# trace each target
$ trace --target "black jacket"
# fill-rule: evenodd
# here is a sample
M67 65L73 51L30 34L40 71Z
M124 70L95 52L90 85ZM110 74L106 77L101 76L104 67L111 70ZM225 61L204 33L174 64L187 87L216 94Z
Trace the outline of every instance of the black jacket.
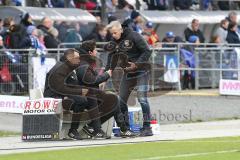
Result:
M192 1L190 0L174 0L173 3L175 10L189 10L192 4Z
M85 40L92 40L93 39L97 42L106 42L106 40L107 42L106 37L103 37L99 34L95 32L93 32L93 33L88 36L87 36Z
M44 33L44 40L46 48L58 48L58 44L59 44L58 40L54 38L54 36L48 32L48 28L44 27L46 26L41 25L40 24L37 28L43 31Z
M148 7L148 10L166 10L168 8L167 3L167 1L166 0L162 0L164 1L162 3L164 4L159 3L159 0L158 1L158 3L156 3L156 0L142 0L147 3Z
M70 76L70 79L73 73L72 72L77 66L76 67L72 66L66 62L64 61L59 61L61 62L57 62L51 70L47 73L44 92L44 97L63 98L64 96L71 95L76 95L80 96L82 93L82 89L83 87L78 85L74 85L74 81L76 82L77 80L73 80L71 84L68 82L65 81L68 79L68 81Z
M186 41L188 41L190 36L194 35L199 37L200 42L203 43L205 42L205 39L203 34L200 30L194 31L188 27L188 28L185 29L184 33Z
M82 60L81 58L81 65L76 70L77 77L79 82L79 85L83 85L88 87L99 88L99 84L100 84L106 81L110 78L110 75L106 72L105 72L101 75L99 75L97 71L94 68L92 63L87 60Z
M240 44L240 40L239 37L236 32L232 31L229 30L227 36L226 40L228 43L235 44Z
M126 55L127 59L127 61L132 62L137 64L139 69L143 65L149 64L149 62L148 62L151 55L151 51L147 43L144 39L139 33L135 32L128 28L125 28L123 32L120 39L118 40L112 40L113 47L110 47L110 53L108 57L108 60L105 71L106 70L111 69L113 69L117 66L116 62L113 62L113 57L119 54L121 54ZM108 45L111 43L107 44Z

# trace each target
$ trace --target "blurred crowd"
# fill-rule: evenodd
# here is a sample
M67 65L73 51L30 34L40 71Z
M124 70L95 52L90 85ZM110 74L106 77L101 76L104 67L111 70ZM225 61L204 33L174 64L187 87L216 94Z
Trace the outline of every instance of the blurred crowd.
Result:
M26 1L30 6L51 7L72 7L86 9L95 16L97 20L97 24L91 26L88 24L76 22L53 21L50 17L45 17L39 22L34 22L31 16L27 13L22 14L20 23L15 21L15 19L11 17L0 19L0 37L3 41L3 46L0 47L15 49L36 48L40 54L44 53L44 48L59 48L59 44L64 43L78 43L85 40L94 39L98 42L105 42L109 41L111 37L106 30L106 25L114 20L118 20L122 23L124 28L128 27L143 35L147 42L153 47L162 47L161 42L171 43L173 42L177 43L178 42L202 43L207 42L202 31L200 29L201 22L197 19L193 19L183 32L184 38L177 35L172 31L165 32L165 37L159 37L152 22L146 22L137 10L138 8L142 8L152 10L164 10L168 9L183 10L193 10L200 9L199 6L204 6L204 8L210 10L218 8L219 9L225 10L227 6L233 4L236 8L240 2L229 1L197 0L119 0L106 0L105 4L107 21L101 19L100 10L103 6L99 0L33 0L31 1ZM240 43L239 36L236 12L231 12L219 23L219 27L214 35L211 39L210 43ZM22 0L0 0L1 5L22 5ZM70 45L67 47L74 47L74 45Z
M128 0L128 2L138 9L159 10L235 10L240 8L240 2L237 0ZM90 10L97 10L101 8L104 1L107 5L108 11L113 11L117 8L122 8L121 4L124 3L124 0L108 0L103 1L99 0L0 0L0 4L3 5L11 5L22 6L22 5L38 7L45 7L70 8L68 7L74 8L78 8ZM118 5L116 5L116 1L118 1Z
M50 17L45 17L36 25L29 13L22 14L20 23L16 23L13 17L8 17L0 20L0 38L2 42L0 47L3 48L17 49L36 48L38 54L44 54L46 48L59 48L61 43L76 43L66 46L70 48L75 47L75 44L79 43L85 40L95 39L98 42L106 42L110 41L111 37L106 28L106 25L112 21L117 20L121 21L123 28L130 28L143 36L151 47L170 47L170 44L164 44L161 42L170 43L186 42L193 43L208 43L203 33L200 28L201 22L197 19L193 19L191 23L182 31L184 37L178 36L172 31L166 32L164 37L160 37L156 31L152 22L146 22L138 11L134 10L130 4L126 2L123 9L121 10L121 14L111 14L108 18L108 23L102 21L100 15L95 15L97 22L92 27L88 24L77 22L53 21ZM237 13L233 11L219 22L219 26L211 38L210 43L231 43L240 44L240 39L239 28L237 20ZM64 48L64 45L60 46Z

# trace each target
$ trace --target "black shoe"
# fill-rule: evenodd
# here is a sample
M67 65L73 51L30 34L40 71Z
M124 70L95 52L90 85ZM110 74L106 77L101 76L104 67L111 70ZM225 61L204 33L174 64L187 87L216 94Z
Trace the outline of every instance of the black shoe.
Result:
M78 131L76 130L78 129L70 129L68 133L68 136L72 139L78 140L82 140L82 139Z
M140 135L137 133L135 133L130 130L125 130L127 131L120 131L120 136L123 138L130 137L134 138L132 137L136 137Z
M91 136L95 139L110 139L111 137L112 136L107 136L107 135L104 131L100 129L101 130L95 131L93 132L93 136Z
M94 129L93 128L86 125L81 129L89 136L91 137L95 136L93 135L94 133Z
M152 128L150 127L146 127L148 128L141 128L140 133L141 138L142 137L149 136L153 136Z

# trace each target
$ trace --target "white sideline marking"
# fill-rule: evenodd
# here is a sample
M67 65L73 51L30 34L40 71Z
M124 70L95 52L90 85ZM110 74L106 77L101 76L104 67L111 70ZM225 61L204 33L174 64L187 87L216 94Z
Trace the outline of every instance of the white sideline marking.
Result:
M133 160L157 160L162 159L177 158L189 157L202 156L214 154L218 154L231 153L240 152L240 150L226 150L224 151L209 152L201 153L194 153L186 154L182 154L171 156L163 156L155 157L135 159Z

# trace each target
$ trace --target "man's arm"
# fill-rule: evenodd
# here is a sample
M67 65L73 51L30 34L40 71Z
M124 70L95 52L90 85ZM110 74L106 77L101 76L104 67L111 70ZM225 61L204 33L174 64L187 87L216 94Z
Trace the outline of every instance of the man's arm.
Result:
M147 43L141 35L135 32L134 33L134 40L135 44L138 49L140 53L139 53L140 55L137 61L135 62L137 63L141 63L148 62L149 59L151 55L151 51Z
M48 80L49 88L53 91L61 95L77 95L81 96L82 94L84 97L85 93L86 92L87 92L89 88L85 86L75 85L65 83L65 79L69 76L69 73L67 71L66 73L62 72L62 68L60 66L55 72L50 75L49 74ZM92 89L90 90L96 90L94 89L90 88ZM96 91L98 91L97 88Z
M113 70L116 68L118 62L119 56L119 54L115 52L111 52L113 53L109 53L106 67L105 67L104 71Z
M98 85L103 82L108 81L106 80L110 78L110 75L106 72L103 73L103 75L96 75L92 72L95 72L89 68L89 65L83 65L85 66L80 66L76 71L76 72L78 79L78 80L82 80L84 84L94 86Z

